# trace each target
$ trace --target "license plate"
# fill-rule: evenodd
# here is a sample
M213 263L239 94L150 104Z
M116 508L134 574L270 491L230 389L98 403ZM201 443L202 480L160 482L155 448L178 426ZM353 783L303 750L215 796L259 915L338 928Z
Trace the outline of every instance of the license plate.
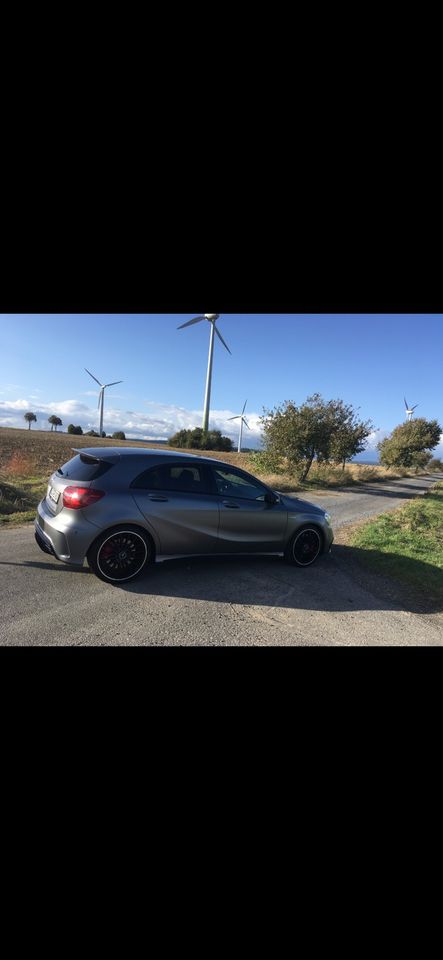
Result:
M49 497L54 503L58 503L60 493L53 488L51 487L49 490Z

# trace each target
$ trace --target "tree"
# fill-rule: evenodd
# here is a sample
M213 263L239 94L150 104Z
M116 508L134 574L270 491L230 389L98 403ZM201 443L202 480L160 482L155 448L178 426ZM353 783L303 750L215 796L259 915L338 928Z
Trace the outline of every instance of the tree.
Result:
M24 418L28 423L28 429L32 428L31 427L31 422L37 422L37 418L35 414L32 412L28 412L24 414Z
M111 439L120 440L126 440L125 433L122 431L118 431L113 433Z
M369 421L358 421L351 407L347 407L343 405L342 410L338 411L339 419L341 413L342 421L337 427L332 436L331 441L330 456L333 462L342 464L342 469L345 470L345 464L358 454L364 451L366 447L366 439L373 430L373 424Z
M169 445L181 448L209 450L232 451L232 442L229 437L222 436L221 432L216 430L205 432L199 427L192 430L187 430L183 429L179 431L168 440Z
M51 433L55 426L55 431L57 430L57 426L61 426L62 425L62 421L59 417L55 415L51 415L48 419L48 421L51 425Z
M203 435L201 441L201 449L231 452L233 448L232 441L227 437L222 435L221 431L213 430Z
M203 445L206 440L206 436L202 428L198 427L191 430L187 431L188 437L188 441L187 445L192 449L204 449Z
M169 438L168 443L169 445L180 448L183 448L187 446L188 430L182 429L176 433L176 434Z
M396 427L391 434L378 444L378 448L380 456L380 462L386 467L423 468L429 460L430 452L439 444L442 431L441 427L436 420L428 421L424 418L414 418Z
M439 458L432 458L428 460L426 465L427 469L433 472L443 472L443 461Z
M85 436L96 437L98 438L99 436L98 432L92 429L85 434Z
M305 481L315 458L320 462L332 460L343 464L365 448L365 441L373 429L371 421L359 421L353 408L340 400L326 401L317 393L308 398L299 408L290 400L270 411L265 411L261 421L263 425L265 452L272 459L285 458L297 473L301 481Z
M68 434L80 435L84 434L81 426L74 426L73 424L69 424L67 430Z

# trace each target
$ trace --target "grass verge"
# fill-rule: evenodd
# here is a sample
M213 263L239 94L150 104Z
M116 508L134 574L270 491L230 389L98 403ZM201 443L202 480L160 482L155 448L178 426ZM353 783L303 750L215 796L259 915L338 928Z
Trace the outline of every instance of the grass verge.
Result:
M426 598L442 603L443 599L443 483L439 483L431 491L401 508L358 526L352 531L347 544L353 548L359 564L383 577L388 577L404 585L409 586Z
M0 523L6 523L10 525L19 524L29 521L34 520L38 503L45 494L47 483L38 477L14 477L14 483L3 474L0 474Z

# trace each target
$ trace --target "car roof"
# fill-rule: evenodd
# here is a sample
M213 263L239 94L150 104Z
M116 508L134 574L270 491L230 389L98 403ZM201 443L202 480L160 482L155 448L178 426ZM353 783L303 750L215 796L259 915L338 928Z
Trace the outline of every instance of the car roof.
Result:
M167 458L175 457L179 458L201 460L205 458L194 454L183 453L173 450L168 450L155 448L135 447L92 447L72 448L74 453L83 454L99 459L106 459L107 457L146 456L146 457L155 456L156 460L160 456Z

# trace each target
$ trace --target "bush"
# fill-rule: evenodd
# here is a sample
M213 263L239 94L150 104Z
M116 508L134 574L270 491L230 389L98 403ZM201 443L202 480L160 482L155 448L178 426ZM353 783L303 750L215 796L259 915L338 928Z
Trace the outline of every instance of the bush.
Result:
M111 439L118 440L126 440L125 433L122 431L118 431L113 433Z
M204 433L202 428L196 428L192 430L187 430L183 429L179 431L168 440L169 445L180 448L221 451L228 452L232 452L232 441L227 437L222 435L220 431L214 430Z
M281 474L285 472L285 466L282 460L282 458L269 451L262 450L260 451L256 451L250 454L249 461L251 464L251 468L258 474Z
M414 468L418 471L425 468L429 461L433 449L438 445L442 429L436 420L428 421L424 418L417 417L396 427L391 434L378 444L381 464L388 467L395 467Z
M432 458L427 464L427 469L432 472L443 472L443 461L439 458Z
M375 481L380 479L380 475L378 471L374 467L370 465L366 465L362 466L359 465L358 475L358 480L365 482L371 481Z
M68 434L83 435L83 431L81 426L74 426L73 424L69 424L67 430Z
M354 482L354 478L350 470L329 463L316 461L312 467L310 477L311 482L321 485L331 486L352 485Z

